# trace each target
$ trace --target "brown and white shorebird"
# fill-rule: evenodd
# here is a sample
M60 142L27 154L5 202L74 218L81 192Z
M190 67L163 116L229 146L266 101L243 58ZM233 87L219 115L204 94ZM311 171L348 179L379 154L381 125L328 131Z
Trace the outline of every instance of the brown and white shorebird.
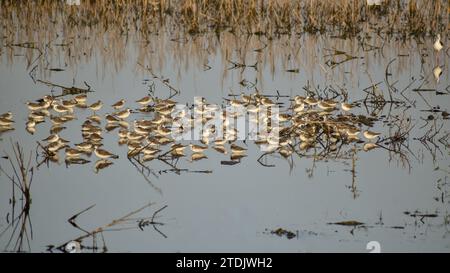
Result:
M30 120L26 123L26 127L29 128L34 128L36 124L36 121L32 120Z
M101 116L94 114L86 118L89 120L98 124L101 124Z
M230 105L234 107L236 107L243 106L244 104L243 102L236 99L234 99L230 101Z
M185 145L179 144L173 144L171 147L171 151L174 152L179 153L183 152L186 147Z
M33 126L27 126L26 129L27 132L33 135L36 131L36 128Z
M118 133L119 137L122 138L127 138L128 136L128 130L126 129L120 129Z
M301 112L303 111L305 107L304 103L299 103L301 104L296 104L293 109L295 113Z
M345 111L350 111L353 107L353 105L348 103L344 103L344 101L341 105L342 110Z
M302 104L304 101L305 99L306 98L298 95L294 97L295 104Z
M230 146L232 153L243 153L248 149L239 146L235 144L231 144L231 148Z
M34 111L40 110L43 109L43 104L40 103L30 102L25 103L27 104L29 110Z
M77 105L77 101L74 99L70 99L72 100L63 100L62 103L63 106L69 108L73 108Z
M90 105L89 108L95 112L100 110L102 108L103 104L99 99L98 101Z
M201 153L205 151L208 147L206 146L204 146L191 144L189 145L191 150L193 151L191 152L197 153Z
M246 94L242 92L241 94L241 98L244 103L249 104L251 102L252 98L250 95L244 95Z
M152 98L150 96L146 96L136 101L138 103L141 105L145 106L146 105L152 102Z
M60 132L65 129L67 128L65 126L57 125L52 125L52 127L50 129L50 133L52 134L56 134Z
M77 157L79 157L82 153L83 152L77 149L71 148L66 148L65 153L67 158L68 157L72 158Z
M61 149L69 146L59 141L56 142L53 142L47 145L46 147L48 151L52 152L56 152Z
M380 133L376 133L371 131L364 131L363 133L364 137L370 140L374 139L380 136L381 135Z
M196 161L203 159L206 159L207 157L204 153L200 152L195 152L197 153L193 153L191 156L191 162Z
M367 143L363 146L363 150L366 152L376 148L378 145L374 143L369 143L371 142Z
M345 131L348 136L357 136L360 132L360 130L356 128L346 128Z
M131 113L131 109L127 108L128 109L115 113L115 115L116 117L121 119L125 119L130 116Z
M102 159L114 158L115 159L119 158L119 156L117 155L115 155L103 149L97 148L96 147L94 151L96 155L96 156Z
M267 106L272 106L276 104L273 101L266 97L262 97L260 101L262 105Z
M331 105L324 101L319 101L317 104L320 109L324 110L328 111L326 110L330 110L334 109L334 106Z
M227 152L226 148L222 145L216 145L212 148L214 149L218 152L223 154L227 154Z
M120 120L114 116L109 114L107 114L105 118L108 123L112 123L119 122Z
M45 142L51 143L59 141L60 137L59 138L58 134L53 134L48 137L42 140L43 141L47 141Z
M112 105L113 108L117 110L122 108L125 104L125 101L126 100L122 99Z
M87 95L85 94L80 94L82 95L78 95L74 97L75 101L79 104L83 104L86 103L87 97Z
M92 151L93 146L92 143L88 142L81 142L83 143L75 144L76 148L83 152L91 153Z
M71 109L62 105L56 104L53 105L53 110L57 112L58 113L66 113L71 111Z
M319 100L316 99L312 97L308 97L303 101L307 104L310 105L314 105L318 104Z
M12 112L6 112L8 113L4 113L0 115L0 118L3 118L11 120L13 119L13 115Z
M0 126L9 126L13 124L14 122L13 120L6 118L0 117Z

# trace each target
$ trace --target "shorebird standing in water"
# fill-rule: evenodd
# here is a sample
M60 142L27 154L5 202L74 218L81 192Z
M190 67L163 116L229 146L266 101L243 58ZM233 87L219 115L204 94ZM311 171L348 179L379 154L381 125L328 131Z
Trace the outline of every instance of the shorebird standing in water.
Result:
M191 144L189 145L191 149L194 153L201 153L205 151L208 147L206 146L204 146Z
M94 114L97 110L98 111L102 108L103 104L99 99L98 101L90 105L89 108L94 111Z
M341 106L342 110L345 111L350 111L353 107L353 105L348 103L342 103Z
M58 134L53 134L48 137L42 140L43 141L47 141L45 142L51 143L59 141L60 137L59 138Z
M125 119L130 115L131 111L131 109L127 108L127 109L120 112L116 113L115 114L116 117L121 119Z
M117 110L122 108L125 104L125 101L126 100L122 99L112 105L113 108Z
M0 126L11 126L14 122L13 120L6 118L0 117Z
M119 158L119 156L113 154L105 150L99 148L95 148L94 153L95 151L96 156L102 159L114 158L115 159Z
M63 114L69 112L71 112L71 109L62 105L56 104L53 105L53 110L58 113Z
M1 115L0 114L0 118L2 118L6 119L11 120L13 119L13 115L12 112L8 112L6 113L5 113Z
M79 95L78 95L74 97L75 101L79 104L85 104L87 99L87 95L85 94L81 94Z
M136 101L138 103L144 106L152 102L152 98L149 96L145 96L147 97L144 97Z
M368 139L369 140L375 139L376 138L380 136L380 133L377 133L369 131L364 131L363 133L364 137Z

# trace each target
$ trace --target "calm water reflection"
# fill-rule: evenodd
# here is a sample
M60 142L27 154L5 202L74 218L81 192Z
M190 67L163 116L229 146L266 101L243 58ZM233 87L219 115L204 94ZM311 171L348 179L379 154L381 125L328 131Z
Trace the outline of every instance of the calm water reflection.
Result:
M274 40L260 36L239 37L231 33L186 36L164 31L149 36L145 44L136 34L133 39L90 33L63 34L58 29L33 44L22 44L34 40L21 36L18 41L4 41L1 51L0 80L0 113L11 111L14 122L9 126L8 115L2 116L0 194L0 245L4 251L65 251L69 241L78 240L82 251L290 251L350 251L365 252L368 241L379 241L383 251L449 251L449 122L449 77L447 52L435 53L432 38L405 41L376 35L344 39L331 36L283 35ZM277 104L285 120L278 147L263 153L258 142L229 139L224 143L193 141L175 142L187 147L175 146L166 139L162 118L170 113L172 104L192 105L195 97L204 97L207 103L221 105L242 104L246 107ZM62 138L72 150L55 151ZM92 150L98 144L117 159ZM147 96L152 97L145 108L135 101ZM132 109L130 116L121 118L117 111ZM111 105L125 99L124 106L116 110ZM379 133L377 137L364 136L364 130ZM99 100L104 104L99 110L93 104ZM436 78L436 67L441 67L442 73ZM41 109L47 100L49 113ZM59 136L59 140L48 138L52 133ZM61 108L50 106L53 99ZM308 96L319 101L305 101Z

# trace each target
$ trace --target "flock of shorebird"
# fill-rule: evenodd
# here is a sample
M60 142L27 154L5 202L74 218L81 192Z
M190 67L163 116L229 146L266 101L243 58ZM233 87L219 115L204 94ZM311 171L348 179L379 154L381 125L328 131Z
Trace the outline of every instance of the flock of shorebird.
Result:
M190 111L174 111L177 102L169 99L160 99L147 96L135 102L139 105L138 111L148 113L149 118L138 119L131 122L126 120L137 111L125 107L126 103L124 98L111 105L114 112L101 116L97 114L104 106L101 100L88 105L86 94L79 94L65 100L59 99L48 95L34 102L27 102L29 112L26 129L30 134L34 134L39 123L45 122L48 118L51 123L50 134L40 146L52 161L59 161L59 151L64 150L66 163L79 164L88 160L83 158L94 153L98 159L94 166L97 171L110 165L118 156L102 148L103 144L103 132L110 132L117 129L119 145L127 145L128 149L127 156L137 158L142 162L150 161L156 158L174 159L186 156L185 151L188 146L192 152L190 162L208 158L204 153L209 147L222 154L230 154L231 160L236 161L246 156L247 149L234 143L238 140L238 130L229 124L227 117L236 118L243 113L222 111L219 106L207 103L204 98L197 98L194 114L200 115L201 119L195 119ZM291 99L288 107L275 115L269 110L280 103L258 93L249 95L243 94L228 101L228 105L243 107L248 115L249 122L265 122L269 131L276 130L277 134L269 134L257 131L254 143L259 146L264 145L266 151L287 157L297 150L308 150L320 143L327 151L336 151L339 144L362 143L365 151L378 147L372 140L379 138L380 134L367 130L360 130L363 125L371 128L374 118L349 113L356 106L350 103L312 97L295 96ZM214 135L217 129L213 126L203 129L199 140L201 143L184 145L173 138L172 132L182 133L191 130L197 125L203 125L212 119L212 113L219 113L224 126L223 135L219 137ZM81 125L82 142L74 144L60 136L60 132L64 130L66 123L76 119L75 112L77 108L93 111ZM9 112L0 116L0 132L13 129L13 114ZM269 125L274 118L278 118L278 128L273 128ZM368 141L364 142L357 137L361 133ZM263 107L269 111L262 111ZM101 127L104 119L105 125Z
M290 99L290 106L275 117L268 111L261 111L261 106L269 108L280 105L268 97L257 93L247 95L242 93L240 99L233 99L228 101L229 106L244 107L250 122L271 124L270 119L277 118L279 123L278 128L265 127L270 131L276 130L276 136L257 132L254 143L259 146L264 145L264 151L277 152L286 158L297 150L307 150L319 143L324 150L334 151L339 143L346 144L353 142L364 143L363 150L367 151L376 148L379 144L371 142L381 135L368 130L360 130L363 125L371 127L375 119L361 115L355 115L350 112L355 105L350 103L311 97L296 96ZM220 115L225 129L222 136L214 136L217 130L214 126L204 129L199 140L202 144L194 144L184 145L175 141L172 132L182 133L190 130L195 126L202 126L211 119L211 113L220 111L217 105L207 103L204 98L196 98L201 108L194 108L194 113L201 116L200 124L195 124L195 120L191 114L183 111L174 113L176 102L169 99L160 99L149 96L145 96L135 102L140 106L139 111L153 114L153 118L130 121L126 121L135 111L125 107L127 101L123 98L110 106L115 112L105 115L105 131L109 132L118 128L119 145L128 145L127 157L137 157L143 162L162 157L180 158L185 156L185 150L188 146L192 152L190 162L208 158L204 153L210 146L219 153L226 154L231 150L231 160L239 160L246 155L247 149L236 144L238 129L229 127L229 117L238 118L242 113L223 111ZM89 156L93 153L99 158L95 167L97 171L112 164L111 160L119 157L101 148L104 130L100 127L104 117L96 114L104 106L101 100L87 105L87 94L78 94L64 100L48 95L34 102L26 102L29 112L26 130L31 134L35 133L37 125L49 119L52 124L49 136L43 140L46 144L42 146L50 160L59 162L59 151L65 149L65 163L82 163L88 161L82 158L83 154ZM70 141L64 139L58 134L65 129L66 122L76 119L74 114L75 108L90 109L93 113L83 122L81 130L83 142L70 146ZM13 113L9 112L0 115L0 133L14 129ZM444 47L439 34L432 47L438 54ZM438 65L432 71L438 83L443 69ZM368 142L361 141L358 136L361 132ZM368 4L378 5L380 1L368 1ZM340 107L341 113L335 113ZM229 143L229 149L225 146Z
M348 143L359 140L361 123L370 127L372 122L370 118L348 114L355 105L344 102L340 103L341 114L333 114L337 108L338 102L331 100L322 100L312 97L295 96L291 101L290 107L276 117L271 116L270 112L262 112L259 106L274 107L278 103L258 93L248 95L242 94L240 99L229 100L229 105L245 107L248 114L257 114L258 118L249 115L249 122L266 122L272 118L277 118L281 125L277 130L278 135L274 137L258 133L255 145L266 145L265 151L278 152L286 158L294 152L298 143L300 151L311 148L319 141L325 149L334 150L338 142ZM46 145L41 145L51 160L59 161L58 151L65 149L66 163L86 162L80 157L84 154L90 156L93 152L99 159L96 163L96 171L112 164L111 159L119 157L101 148L103 138L101 125L102 117L96 114L104 106L101 100L87 105L87 94L78 94L67 100L62 100L48 95L34 102L27 102L29 112L26 130L31 134L35 133L37 125L48 118L51 122L50 136L45 139ZM187 146L192 150L191 162L207 158L203 152L209 148L210 140L216 130L215 126L202 131L200 142L204 145L173 143L176 141L170 136L174 128L181 132L192 129L194 118L186 112L180 112L173 116L173 112L176 102L168 99L161 99L145 96L135 102L140 106L139 110L145 112L155 112L153 118L132 121L132 127L126 120L134 111L125 107L126 101L122 99L111 105L115 112L104 116L106 123L105 128L108 132L118 128L119 144L128 146L127 156L138 156L143 161L150 161L162 155L177 158L185 156L184 150ZM237 129L228 127L227 116L236 117L241 114L222 112L221 118L226 129L224 135L214 140L213 149L225 155L229 152L225 145L230 143L231 160L238 160L246 155L246 149L235 144L237 137ZM73 112L75 108L90 109L93 113L82 125L83 142L69 146L70 141L64 139L57 134L66 128L64 124L76 118ZM200 126L210 121L212 112L219 110L216 105L208 104L204 98L195 102L201 104L201 109L195 108L195 113L202 116ZM14 129L14 120L11 111L0 115L0 133ZM364 144L363 149L367 151L377 147L377 144L370 141L379 137L379 133L366 130L361 133L369 142ZM439 34L432 47L439 53L444 47ZM438 65L432 70L437 82L442 73L442 68ZM169 151L163 152L161 147L171 144ZM189 120L188 125L184 122L179 123L181 119ZM326 147L322 143L327 143Z

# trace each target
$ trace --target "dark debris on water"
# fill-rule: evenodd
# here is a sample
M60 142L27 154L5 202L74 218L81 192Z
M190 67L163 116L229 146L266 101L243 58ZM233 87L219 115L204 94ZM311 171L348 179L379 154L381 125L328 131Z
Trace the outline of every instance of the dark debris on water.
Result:
M282 228L278 228L274 230L272 230L271 229L270 234L276 235L280 237L285 237L290 240L296 237L298 237L298 231L295 233L291 231Z

